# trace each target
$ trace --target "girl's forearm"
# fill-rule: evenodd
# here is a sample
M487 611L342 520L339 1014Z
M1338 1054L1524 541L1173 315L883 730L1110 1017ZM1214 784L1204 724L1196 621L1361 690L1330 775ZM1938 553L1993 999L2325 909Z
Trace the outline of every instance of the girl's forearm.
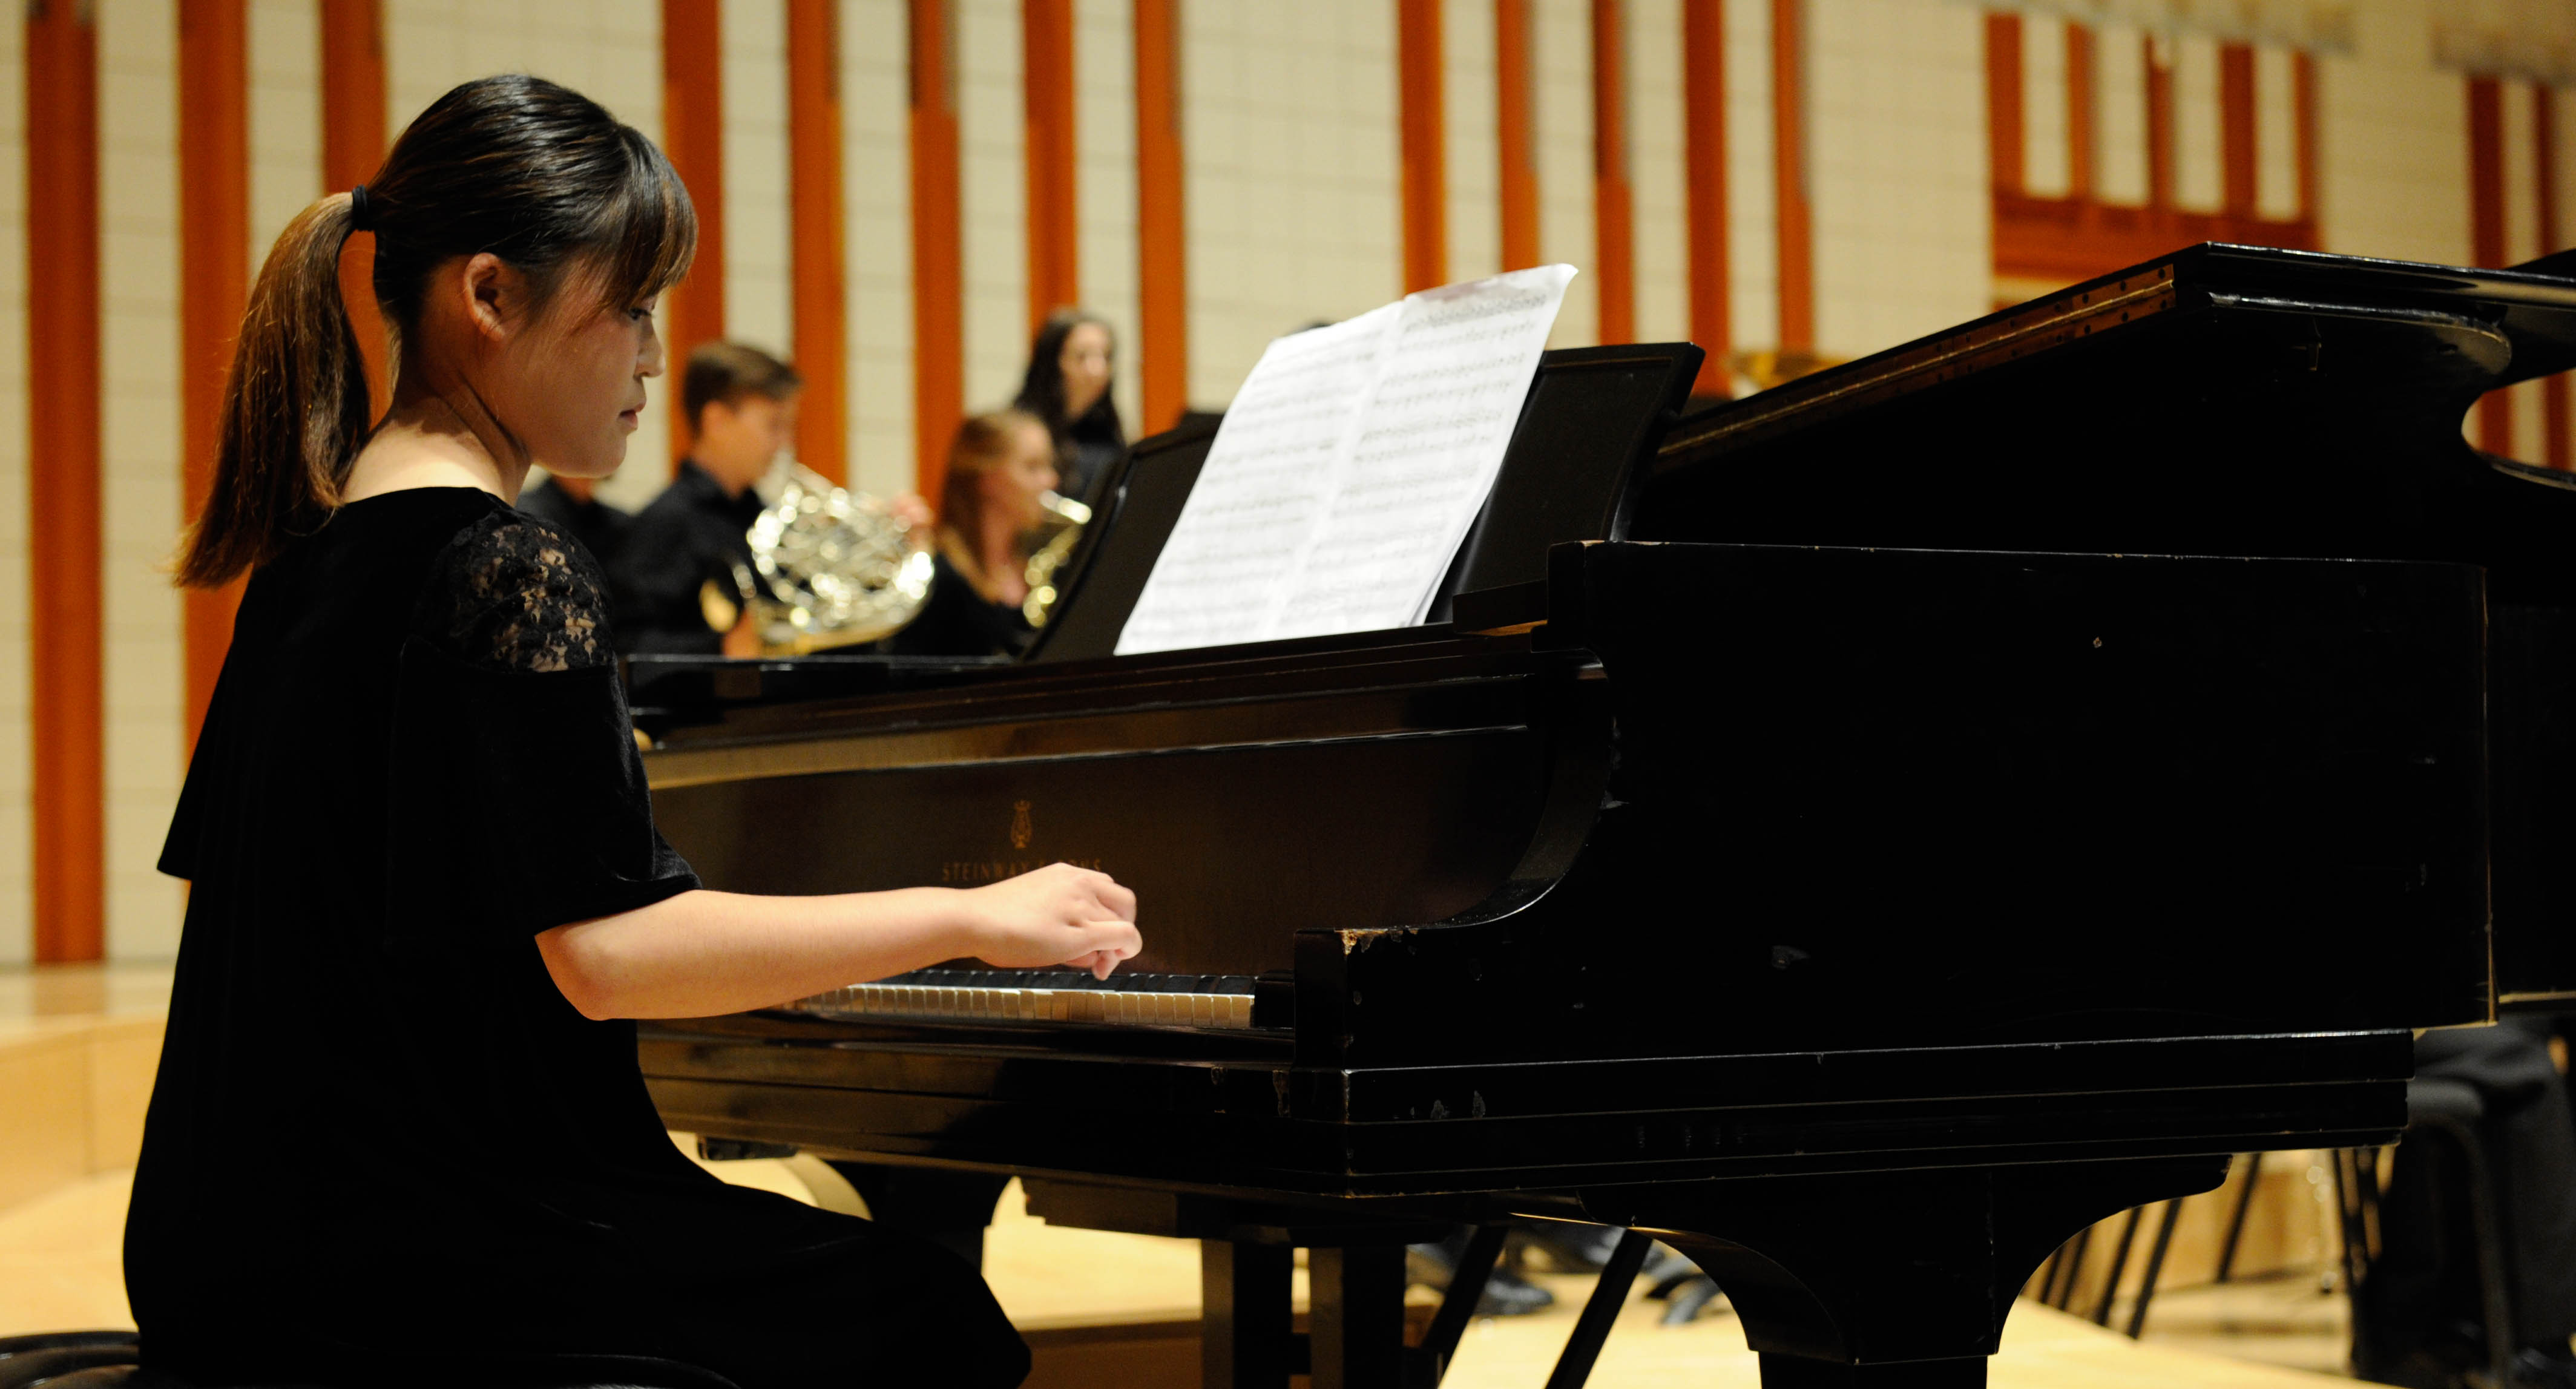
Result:
M979 943L965 893L939 888L913 888L887 892L807 897L768 897L695 890L632 911L558 927L536 936L549 972L569 1002L587 1016L600 1019L710 1016L768 1006L974 953Z

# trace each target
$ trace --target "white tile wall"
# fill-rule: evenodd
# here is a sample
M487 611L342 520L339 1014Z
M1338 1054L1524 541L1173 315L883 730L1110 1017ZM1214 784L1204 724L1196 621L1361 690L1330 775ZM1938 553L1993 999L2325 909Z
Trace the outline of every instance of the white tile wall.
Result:
M1501 271L1499 167L1495 11L1492 0L1443 0L1444 157L1448 277L1453 284L1489 276Z
M839 13L843 142L845 275L850 382L847 394L849 477L862 490L885 494L912 490L915 476L913 404L909 175L908 38L905 9L886 0L841 0Z
M527 72L563 83L599 102L617 117L658 141L663 130L659 7L641 0L596 0L589 4L529 3L524 0L383 0L389 135L397 137L419 111L459 82L503 72ZM601 487L601 497L627 509L640 508L668 482L668 414L657 404L643 412L641 427L628 441L629 464ZM678 387L675 374L652 383L656 402Z
M102 266L103 474L108 956L117 961L165 959L175 955L182 899L179 884L153 871L183 772L182 602L164 570L179 535L181 512L178 329L175 13L170 0L124 0L99 10Z
M2170 50L2174 55L2172 96L2175 133L2175 199L2179 208L2207 213L2221 209L2225 195L2222 151L2219 48L2216 40L2203 35L2184 35Z
M1075 0L1076 140L1080 237L1079 266L1084 307L1109 323L1116 341L1112 395L1130 439L1144 434L1138 367L1139 278L1135 157L1134 55L1131 0Z
M1778 271L1774 174L1770 8L1766 0L1728 0L1725 7L1728 127L1729 246L1732 269L1730 308L1733 344L1742 351L1764 348L1778 344Z
M1689 339L1689 275L1681 0L1630 0L1625 8L1628 145L1634 227L1635 329L1638 341L1676 341Z
M2326 250L2460 265L2470 257L2471 241L2467 172L2466 97L2463 78L2432 66L2428 0L2377 0L2355 11L2355 52L2317 57L2321 239Z
M1548 343L1552 349L1588 345L1598 342L1598 277L1594 187L1595 166L1590 8L1587 0L1530 0L1535 73L1532 80L1540 253L1544 261L1571 263L1580 271L1570 286Z
M1402 291L1393 17L1389 0L1312 0L1294 5L1191 5L1181 8L1185 214L1188 233L1190 400L1201 407L1221 407L1271 338L1317 320L1340 320L1394 299Z
M26 164L24 25L0 23L0 967L26 963L32 957L33 927L31 904L28 602L28 433L25 216Z
M254 277L283 228L325 191L321 186L320 30L317 0L250 0L248 15L249 256Z
M1924 0L1808 0L1808 113L1819 352L1842 358L1862 355L1979 315L1988 310L1992 264L1982 21L1976 9Z
M2096 155L2094 165L2096 196L2105 202L2143 206L2149 195L2145 69L2146 39L2137 29L2107 24L2096 31L2095 48Z
M2286 49L2264 46L2255 48L2257 212L2266 218L2289 219L2299 215L2296 80L2293 55Z
M955 0L961 159L961 232L963 244L965 404L970 413L1008 406L1023 378L1031 332L1028 298L1022 25L1018 0Z
M721 11L726 336L786 359L792 349L792 294L790 264L790 221L787 199L789 161L784 6L777 0L723 0Z
M2071 177L2068 112L2067 24L2058 17L2033 13L2022 15L2024 190L2036 197L2066 196Z

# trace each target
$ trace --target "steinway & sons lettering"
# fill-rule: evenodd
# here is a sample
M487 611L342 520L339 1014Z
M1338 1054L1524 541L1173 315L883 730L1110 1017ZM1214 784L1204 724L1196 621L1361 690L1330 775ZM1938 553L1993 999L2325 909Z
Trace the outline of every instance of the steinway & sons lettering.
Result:
M1064 862L1076 867L1106 872L1101 859L1091 859L980 861L943 861L939 882L948 885L977 885L994 882L1020 875L1055 862Z

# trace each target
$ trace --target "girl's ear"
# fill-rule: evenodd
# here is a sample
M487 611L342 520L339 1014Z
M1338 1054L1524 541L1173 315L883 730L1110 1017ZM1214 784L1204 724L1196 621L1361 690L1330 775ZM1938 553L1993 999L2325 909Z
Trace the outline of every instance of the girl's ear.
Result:
M515 322L524 315L525 279L514 267L487 251L467 258L460 275L460 287L467 317L479 335L496 345L507 338Z

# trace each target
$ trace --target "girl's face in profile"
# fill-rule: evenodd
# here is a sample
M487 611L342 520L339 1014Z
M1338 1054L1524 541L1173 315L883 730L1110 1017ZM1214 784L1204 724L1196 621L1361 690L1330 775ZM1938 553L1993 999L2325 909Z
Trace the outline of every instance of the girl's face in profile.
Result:
M605 477L618 469L647 401L645 379L663 374L664 355L653 319L654 302L604 304L579 280L567 284L506 349L503 373L509 398L501 417L535 463L558 475L579 478Z
M983 474L984 502L993 514L1012 518L1016 530L1034 529L1044 517L1038 498L1055 487L1059 479L1051 436L1043 426L1032 423L1015 430L1011 453L1003 463Z

